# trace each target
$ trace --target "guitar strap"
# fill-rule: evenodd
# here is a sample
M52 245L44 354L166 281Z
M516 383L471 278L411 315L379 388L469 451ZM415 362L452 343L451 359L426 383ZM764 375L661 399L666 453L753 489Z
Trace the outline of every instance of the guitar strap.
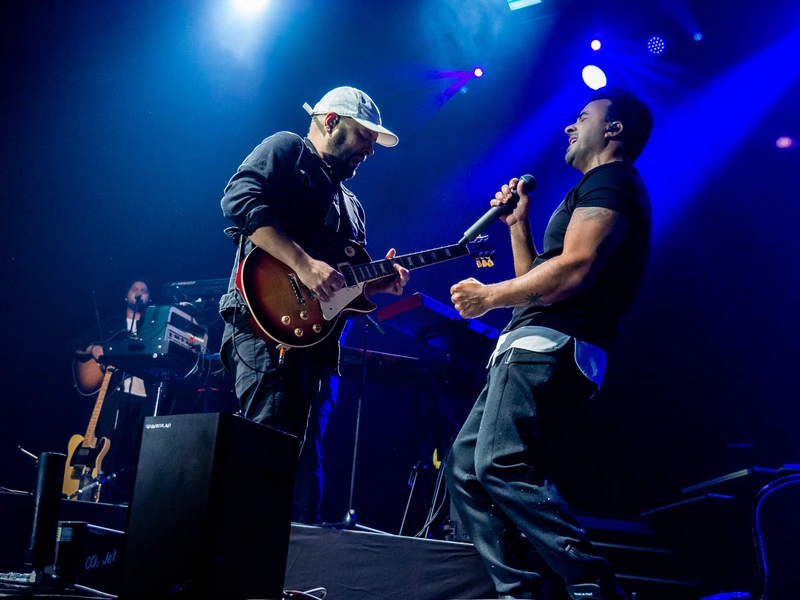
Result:
M237 246L237 252L234 267L232 271L228 286L229 293L235 293L236 303L235 308L230 307L225 309L225 313L222 314L223 318L227 318L227 311L232 309L234 313L247 314L247 309L246 304L240 293L236 284L236 279L241 263L245 256L245 243L246 237L241 228L232 226L225 229L224 232Z
M236 268L234 272L234 278L239 270L241 263L244 259L245 255L245 241L247 238L241 230L237 234L239 239L236 263ZM237 307L236 312L240 311L243 316L247 314L248 308L237 287L234 284L233 289L235 290L237 298Z

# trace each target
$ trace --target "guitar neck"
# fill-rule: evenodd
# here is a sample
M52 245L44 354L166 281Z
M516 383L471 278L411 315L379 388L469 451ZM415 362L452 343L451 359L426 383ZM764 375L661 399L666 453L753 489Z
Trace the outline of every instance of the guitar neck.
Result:
M113 366L107 366L105 374L97 398L82 445L86 447L94 447L96 443L95 430L99 415L101 411L111 378L115 370Z
M353 265L349 266L356 283L364 283L394 275L395 271L392 265L397 264L409 270L415 269L469 255L470 251L466 245L455 244L448 246L409 254L362 264Z

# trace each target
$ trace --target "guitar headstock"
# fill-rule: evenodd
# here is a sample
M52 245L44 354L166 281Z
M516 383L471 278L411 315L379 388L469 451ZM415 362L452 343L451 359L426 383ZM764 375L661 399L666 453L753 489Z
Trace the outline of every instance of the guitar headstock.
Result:
M492 259L496 257L496 253L489 241L489 236L478 236L471 242L467 246L471 256L475 261L478 268L495 266Z

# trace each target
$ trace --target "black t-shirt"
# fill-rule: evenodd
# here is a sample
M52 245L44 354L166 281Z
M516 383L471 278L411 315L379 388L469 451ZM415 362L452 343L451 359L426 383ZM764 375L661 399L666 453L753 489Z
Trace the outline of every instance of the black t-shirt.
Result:
M613 210L626 217L628 223L624 236L610 257L592 286L567 299L545 307L527 306L515 308L506 332L524 326L541 326L551 328L607 349L619 335L619 322L631 306L642 282L649 254L651 239L651 208L649 196L641 176L632 165L621 161L599 166L587 172L554 212L545 231L543 251L532 264L534 269L549 259L562 253L565 233L575 208L600 207Z

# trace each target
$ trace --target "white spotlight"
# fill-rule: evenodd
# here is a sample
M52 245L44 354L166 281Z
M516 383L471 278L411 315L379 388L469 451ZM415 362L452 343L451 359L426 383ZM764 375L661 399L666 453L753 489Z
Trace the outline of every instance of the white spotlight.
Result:
M239 13L246 16L254 16L262 12L266 7L268 3L268 0L231 0L232 7Z
M597 90L607 85L607 78L604 72L599 67L592 65L588 65L582 69L582 77L585 84L592 89Z

